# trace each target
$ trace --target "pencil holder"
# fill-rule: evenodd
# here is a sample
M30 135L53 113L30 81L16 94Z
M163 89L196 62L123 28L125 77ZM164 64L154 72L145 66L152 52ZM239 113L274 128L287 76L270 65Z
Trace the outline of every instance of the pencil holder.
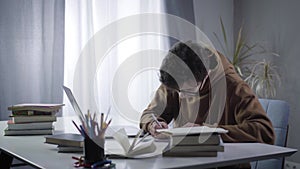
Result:
M84 140L84 154L85 164L87 164L91 165L97 162L99 162L105 160L104 142L104 139L97 140L99 141L97 145L90 137L86 136Z

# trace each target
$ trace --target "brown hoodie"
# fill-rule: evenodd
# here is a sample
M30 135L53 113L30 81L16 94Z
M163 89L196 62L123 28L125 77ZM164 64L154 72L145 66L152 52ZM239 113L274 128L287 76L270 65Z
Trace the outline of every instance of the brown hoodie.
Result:
M271 121L267 117L266 113L259 102L256 96L250 88L239 76L235 71L233 67L223 55L219 53L219 57L216 57L218 64L212 71L209 76L209 80L205 84L203 88L199 92L200 96L185 98L179 98L178 93L169 89L163 84L159 87L153 99L149 105L144 111L141 117L140 127L146 131L147 131L148 125L153 122L151 115L153 113L157 116L159 121L164 121L169 124L174 119L174 127L178 127L182 126L188 122L199 124L208 123L210 124L217 123L219 127L229 130L228 134L223 134L222 138L224 142L259 142L263 143L274 144L274 132Z

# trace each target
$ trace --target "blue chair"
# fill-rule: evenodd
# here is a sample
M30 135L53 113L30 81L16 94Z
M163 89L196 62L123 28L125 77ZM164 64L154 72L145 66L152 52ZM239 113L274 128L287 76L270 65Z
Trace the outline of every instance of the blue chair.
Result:
M288 103L284 101L278 100L263 99L259 99L259 100L267 114L269 118L272 122L275 132L275 137L276 135L275 141L275 145L285 147L287 142L288 130L289 107ZM275 159L265 160L253 162L251 164L251 168L254 169L282 169L284 164L284 158L279 158Z

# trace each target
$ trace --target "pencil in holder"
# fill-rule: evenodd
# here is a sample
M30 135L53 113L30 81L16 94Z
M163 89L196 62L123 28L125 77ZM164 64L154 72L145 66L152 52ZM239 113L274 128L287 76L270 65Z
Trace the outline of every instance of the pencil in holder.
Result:
M105 142L104 139L97 140L99 141L98 144L93 141L90 137L86 136L84 139L84 154L85 164L87 164L91 165L97 162L105 160L105 156L104 143Z

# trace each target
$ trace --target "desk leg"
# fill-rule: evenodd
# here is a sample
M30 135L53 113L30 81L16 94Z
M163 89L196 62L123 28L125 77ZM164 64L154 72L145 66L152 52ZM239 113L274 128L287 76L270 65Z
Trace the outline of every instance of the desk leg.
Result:
M12 157L7 154L3 152L0 152L0 163L1 169L9 169L11 166L13 159L13 157Z

